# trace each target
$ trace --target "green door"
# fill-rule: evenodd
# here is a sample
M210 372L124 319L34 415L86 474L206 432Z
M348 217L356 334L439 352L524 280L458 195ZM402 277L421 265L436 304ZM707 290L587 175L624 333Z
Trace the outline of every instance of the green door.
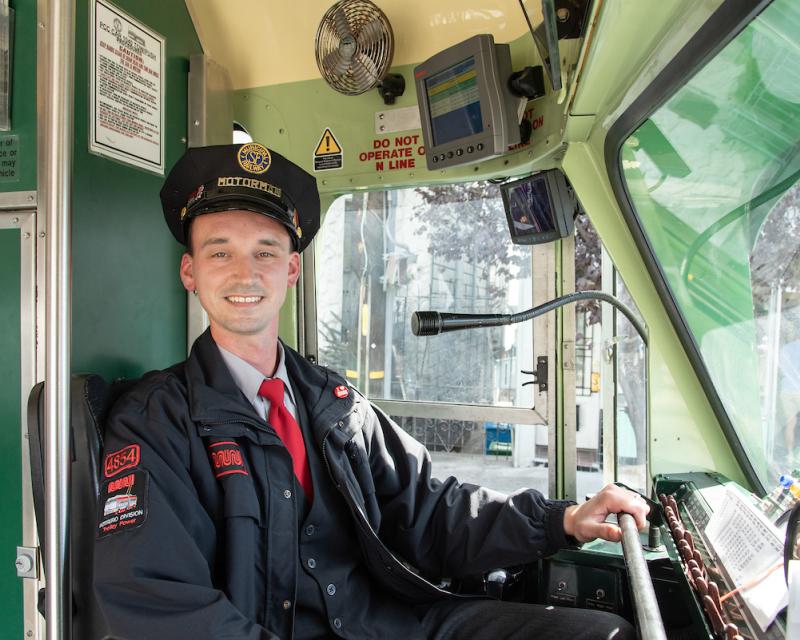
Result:
M21 299L21 256L19 228L0 228L0 354L0 433L0 451L2 455L0 466L0 545L0 618L3 622L0 626L0 639L23 638L23 596L22 583L15 570L16 547L22 542L21 424L21 327L20 323Z

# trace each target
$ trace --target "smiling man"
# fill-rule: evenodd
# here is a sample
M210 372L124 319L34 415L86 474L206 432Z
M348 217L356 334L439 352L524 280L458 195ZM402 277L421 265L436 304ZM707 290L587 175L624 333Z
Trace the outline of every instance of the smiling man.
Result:
M209 317L210 328L196 341L187 360L164 371L149 373L115 405L107 424L95 559L96 593L113 636L130 640L324 638L382 639L634 638L634 631L623 619L602 612L562 609L453 595L435 586L442 578L475 575L500 567L533 562L567 545L600 537L618 541L620 529L603 521L610 512L629 511L643 527L648 506L637 495L610 486L582 505L548 499L532 489L507 496L451 478L435 480L428 452L338 375L306 360L278 339L280 307L300 275L300 255L319 228L319 198L314 178L275 152L253 143L190 149L170 172L161 194L166 221L175 238L187 247L179 271L184 287L196 295Z

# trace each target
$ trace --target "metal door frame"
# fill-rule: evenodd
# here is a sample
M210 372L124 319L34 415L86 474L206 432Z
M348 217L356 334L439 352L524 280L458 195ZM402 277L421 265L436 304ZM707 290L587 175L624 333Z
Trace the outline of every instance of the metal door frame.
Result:
M29 443L27 432L27 401L30 390L36 383L41 370L36 338L41 324L37 306L36 290L44 284L38 281L40 272L37 268L37 244L42 241L37 232L36 192L0 192L0 230L20 230L20 408L22 515L22 538L18 545L35 549L38 545L32 490ZM35 579L22 579L23 597L23 626L25 638L40 638L42 619L36 608L38 593L42 581L37 558Z

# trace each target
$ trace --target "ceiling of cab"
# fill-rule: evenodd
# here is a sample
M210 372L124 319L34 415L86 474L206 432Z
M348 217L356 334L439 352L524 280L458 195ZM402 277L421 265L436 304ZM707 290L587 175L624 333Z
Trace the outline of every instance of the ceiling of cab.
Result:
M229 71L234 89L240 89L320 78L314 55L314 43L317 26L324 13L333 3L328 0L185 0L205 53ZM377 4L390 20L395 38L394 66L420 62L446 47L479 33L492 33L497 42L509 42L521 36L528 29L517 0L483 0L471 3L463 0L376 0ZM525 0L525 5L533 25L541 21L540 3L535 0Z

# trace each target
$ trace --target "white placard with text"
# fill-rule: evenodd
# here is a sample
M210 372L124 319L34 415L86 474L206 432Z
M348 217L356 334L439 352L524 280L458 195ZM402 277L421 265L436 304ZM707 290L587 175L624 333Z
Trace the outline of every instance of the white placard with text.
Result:
M92 5L90 30L91 38L90 61L90 151L138 167L163 175L164 171L164 38L105 0L93 0Z

